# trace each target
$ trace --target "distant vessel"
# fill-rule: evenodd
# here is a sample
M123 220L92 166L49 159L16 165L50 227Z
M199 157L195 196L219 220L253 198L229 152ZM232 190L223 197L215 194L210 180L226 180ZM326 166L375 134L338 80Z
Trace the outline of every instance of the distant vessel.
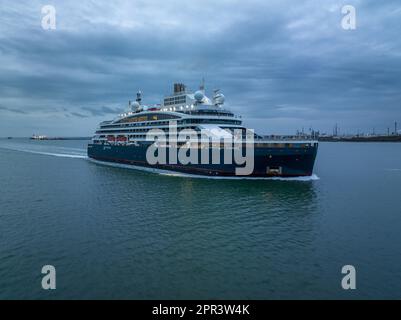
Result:
M39 135L33 134L35 135L32 135L30 139L33 140L47 140L48 138L47 136L43 135Z
M315 160L318 148L318 142L314 140L272 139L266 139L252 132L251 141L240 140L249 134L249 130L244 127L240 116L235 115L224 106L224 95L215 89L212 100L206 96L203 83L198 91L194 93L187 91L185 84L174 84L174 94L165 97L161 105L151 106L142 105L142 95L139 90L135 103L129 102L129 111L120 115L112 121L105 121L100 124L88 147L88 157L97 161L122 164L144 169L158 169L197 175L238 177L237 170L241 165L227 161L226 154L233 155L238 149L243 148L240 153L253 147L253 169L245 175L252 177L287 177L308 176L312 175ZM167 161L154 163L148 160L150 147L154 148L164 146ZM198 152L195 158L190 161L176 161L182 151L172 147L184 148L185 153ZM166 138L153 138L153 129L158 129L157 133L166 133ZM206 155L210 162L205 163L199 154ZM171 129L173 122L178 135L173 135ZM223 143L227 139L234 142L228 147ZM179 133L190 130L191 134L184 136ZM158 156L163 152L157 151Z

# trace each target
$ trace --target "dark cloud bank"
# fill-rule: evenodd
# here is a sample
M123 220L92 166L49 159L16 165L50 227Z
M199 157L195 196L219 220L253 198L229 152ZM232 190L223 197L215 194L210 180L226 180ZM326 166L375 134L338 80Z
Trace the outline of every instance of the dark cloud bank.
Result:
M206 78L207 89L221 88L227 98L227 106L242 115L246 124L262 133L292 133L305 126L329 132L337 122L345 132L384 130L396 120L401 121L401 5L400 1L306 1L302 3L295 1L116 1L52 2L57 11L57 30L45 30L41 29L41 1L1 1L0 26L0 136L17 135L25 136L37 132L53 135L90 135L99 121L110 118L126 108L127 101L133 98L137 89L142 89L146 103L158 103L164 94L170 93L173 81L183 81L195 90L202 77ZM345 4L355 5L357 12L357 30L347 31L341 28L341 7Z

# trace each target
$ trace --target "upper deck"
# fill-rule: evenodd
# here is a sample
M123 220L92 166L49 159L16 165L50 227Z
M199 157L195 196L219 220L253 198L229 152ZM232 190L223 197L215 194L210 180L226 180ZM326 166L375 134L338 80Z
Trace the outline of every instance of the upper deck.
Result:
M142 94L139 90L135 103L129 102L129 110L119 115L114 120L102 122L99 129L121 128L135 126L151 126L166 125L170 121L177 121L178 125L187 124L216 124L238 126L242 126L242 121L240 116L235 115L228 109L223 107L224 101L224 96L215 89L213 99L209 99L205 94L204 87L194 93L188 92L186 88L183 84L174 84L174 94L164 97L162 104L149 106L142 104Z
M129 102L129 110L119 115L113 120L101 122L96 132L94 140L105 141L120 138L120 142L127 141L142 141L146 139L148 134L151 129L159 129L167 133L172 125L177 127L177 131L188 129L196 130L197 132L202 131L209 130L212 136L218 135L224 138L233 135L236 129L240 129L245 135L247 129L242 126L242 121L241 116L236 115L228 109L223 106L224 102L224 96L216 89L212 99L206 97L203 84L200 89L194 93L190 93L183 84L175 84L173 94L164 98L163 103L159 105L148 106L142 104L142 93L138 91L136 101L133 103ZM265 137L254 134L254 142L260 144L269 144L280 145L287 142L292 145L315 143L317 142L305 139L293 138Z

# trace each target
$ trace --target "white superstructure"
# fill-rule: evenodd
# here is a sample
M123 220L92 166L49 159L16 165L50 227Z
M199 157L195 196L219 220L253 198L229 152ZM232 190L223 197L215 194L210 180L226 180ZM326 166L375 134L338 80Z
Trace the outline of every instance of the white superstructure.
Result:
M233 130L238 129L246 130L242 125L241 117L235 115L230 111L224 107L224 95L219 92L219 90L215 90L212 100L205 95L204 85L201 85L200 89L194 93L188 92L186 88L183 84L174 84L174 93L164 98L161 105L151 106L142 105L142 93L139 91L135 102L129 102L129 110L111 121L106 121L101 123L93 139L93 143L111 143L128 144L146 140L146 135L150 129L160 129L167 133L172 122L176 124L178 132L184 129L191 129L197 131L203 130L203 132L208 131L214 136L219 135L223 138L229 136Z

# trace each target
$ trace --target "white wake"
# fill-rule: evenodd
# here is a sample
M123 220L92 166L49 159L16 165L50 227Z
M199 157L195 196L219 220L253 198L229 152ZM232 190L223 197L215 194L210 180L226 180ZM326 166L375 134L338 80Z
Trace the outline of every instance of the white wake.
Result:
M87 159L87 156L81 153L61 153L51 152L41 151L23 148L9 147L0 146L1 149L3 149L21 152L36 154L43 155L58 157L70 158L81 159ZM68 148L64 148L62 149L66 149Z

